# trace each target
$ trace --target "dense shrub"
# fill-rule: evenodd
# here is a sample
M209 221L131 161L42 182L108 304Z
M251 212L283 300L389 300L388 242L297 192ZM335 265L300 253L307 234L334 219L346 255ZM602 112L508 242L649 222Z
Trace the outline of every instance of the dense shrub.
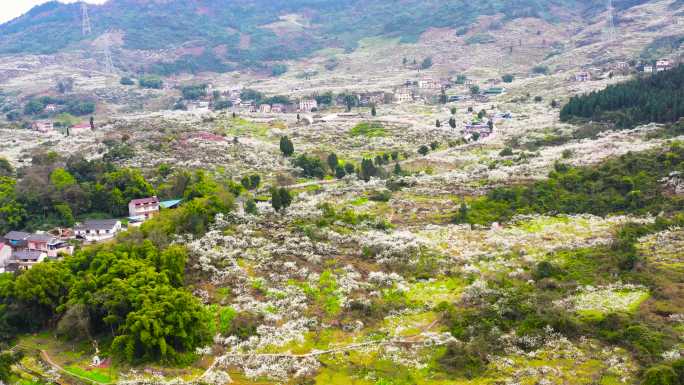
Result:
M486 224L497 221L504 221L517 214L540 213L589 213L597 215L606 215L612 213L656 213L663 210L670 211L684 208L684 201L680 198L665 195L660 180L671 172L684 170L684 146L676 143L663 150L627 154L615 159L608 160L597 166L575 167L557 164L547 180L537 182L527 187L509 187L493 189L485 198L473 201L469 208L469 218L471 223Z

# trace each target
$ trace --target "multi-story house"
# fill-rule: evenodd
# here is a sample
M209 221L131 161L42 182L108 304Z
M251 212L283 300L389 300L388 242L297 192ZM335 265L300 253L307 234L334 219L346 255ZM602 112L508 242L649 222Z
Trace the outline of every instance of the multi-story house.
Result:
M129 207L129 216L132 218L141 218L148 219L158 214L160 208L159 199L155 196L146 198L139 199L135 199L129 202L128 209Z

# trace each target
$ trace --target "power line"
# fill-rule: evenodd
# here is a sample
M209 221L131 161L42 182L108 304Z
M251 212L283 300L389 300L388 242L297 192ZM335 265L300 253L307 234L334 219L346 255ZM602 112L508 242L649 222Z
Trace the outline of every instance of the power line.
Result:
M90 20L88 12L87 4L83 1L81 4L81 8L82 30L82 35L84 36L88 35L92 33L92 29Z

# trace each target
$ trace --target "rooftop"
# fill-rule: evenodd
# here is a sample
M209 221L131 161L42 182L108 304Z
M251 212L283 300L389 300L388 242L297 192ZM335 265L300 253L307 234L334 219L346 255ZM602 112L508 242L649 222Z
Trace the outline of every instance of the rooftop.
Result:
M159 203L159 199L155 196L153 197L144 198L136 199L132 200L130 203L135 205L154 204Z
M31 235L32 234L24 232L18 231L10 231L10 232L4 235L4 238L10 241L23 241L28 239Z
M183 200L181 199L177 199L175 200L171 200L161 201L160 204L161 208L171 208L176 206L180 204Z
M75 125L71 128L81 129L85 129L86 128L90 129L91 127L90 123L88 122L82 122L80 123Z
M31 234L27 239L28 241L41 242L53 242L58 240L54 237L48 234Z
M40 251L24 250L20 251L17 251L12 254L13 259L17 260L26 261L38 260L44 253Z
M103 220L88 220L80 225L76 226L76 230L105 230L114 228L120 220L114 219L105 219Z

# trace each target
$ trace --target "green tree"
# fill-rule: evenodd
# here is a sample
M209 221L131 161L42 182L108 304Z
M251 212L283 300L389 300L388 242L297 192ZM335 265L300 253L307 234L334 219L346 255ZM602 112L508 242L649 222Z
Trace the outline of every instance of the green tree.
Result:
M279 212L283 207L280 194L279 189L275 187L272 187L270 191L271 195L271 204L273 208L276 212Z
M257 215L258 213L258 208L254 200L250 199L245 202L245 206L244 208L246 213L253 215Z
M334 153L330 153L327 158L327 163L330 169L334 171L336 170L339 164L339 161L337 155Z
M25 105L24 110L24 114L27 115L35 115L40 113L44 110L45 106L45 105L41 100L37 99L32 99Z
M458 224L462 224L469 223L468 212L468 208L465 202L462 202L460 206L457 214L454 221Z
M345 177L347 173L343 167L339 165L337 165L335 169L335 176L337 179L341 179Z
M261 177L257 174L253 174L248 176L243 177L242 181L241 182L245 188L249 190L253 190L258 188L261 182Z
M287 157L291 156L294 152L294 146L292 142L287 136L283 136L280 140L280 149L283 155Z
M14 285L14 292L18 300L30 305L36 306L41 308L49 314L54 314L59 307L65 303L74 277L66 265L60 262L44 262L35 265L29 270L19 275L16 279Z
M60 225L66 227L72 227L75 223L75 219L71 207L67 204L64 203L54 204L54 210L58 213L60 220Z
M0 353L0 382L9 384L12 377L12 366L21 360L23 354L19 353Z
M271 200L272 206L276 211L280 211L289 207L292 202L292 195L287 189L282 187L280 188L273 187L271 190Z
M70 304L57 325L56 330L57 334L65 337L71 340L85 340L91 338L91 321L87 306L82 303Z
M377 112L375 104L373 104L371 108L371 114L373 117L377 116Z
M153 257L153 262L158 273L165 275L171 285L175 287L181 287L184 282L184 275L188 258L188 253L186 247L179 245L172 245L158 253L152 253Z
M348 112L350 111L359 104L359 99L357 95L351 94L345 94L343 97L346 107L346 108Z
M396 175L401 175L403 174L403 170L401 168L400 164L397 162L394 167L393 172Z
M243 176L240 181L241 185L247 190L249 190L251 186L250 180L248 176Z
M164 88L163 87L163 80L160 78L156 76L143 76L139 78L139 86L143 88L158 89Z
M290 191L285 188L281 188L280 187L279 192L281 203L283 208L286 208L290 206L292 202L293 198L291 193L290 192Z
M502 81L506 83L510 83L513 82L514 78L514 75L510 74L506 74L502 76Z
M58 190L62 190L68 187L75 185L77 182L74 176L69 173L69 172L62 168L56 168L50 175L50 181Z
M679 385L684 383L684 359L679 359L673 362L672 362L671 366L675 373L679 381Z
M664 365L658 365L648 369L644 374L642 384L645 385L676 385L679 383L676 375L674 371L671 367Z
M428 146L424 145L421 145L418 150L418 153L423 156L428 155L426 154L430 151Z
M362 161L360 171L359 177L363 180L367 182L373 177L378 176L378 170L371 159L364 158Z
M165 285L150 287L146 287L130 299L134 310L126 315L125 322L119 327L118 336L112 341L112 350L130 362L142 361L161 360L165 362L176 362L180 359L179 352L188 352L211 341L212 336L209 327L211 320L208 312L197 299L185 290L173 288Z
M0 176L0 230L3 234L9 231L20 227L26 218L27 212L23 204L22 204L17 200L16 185L16 181L12 178Z
M421 69L428 69L432 67L433 65L433 61L431 57L426 57L421 63Z
M193 85L185 86L181 87L181 92L184 100L197 100L206 96L207 96L207 84L201 84L199 85Z
M549 73L549 69L547 66L541 65L537 65L532 68L532 72L535 74L541 74L545 75Z
M310 157L305 154L302 154L294 159L293 164L298 168L302 169L302 176L309 178L317 178L322 179L325 175L324 164L319 158L315 157Z
M472 95L476 95L480 93L480 87L476 85L474 85L470 87L470 92Z
M349 175L354 173L355 171L354 165L351 163L348 162L344 164L344 169L346 173L347 174Z
M12 166L8 160L6 158L0 157L0 176L9 177L13 175L14 174L14 170Z

